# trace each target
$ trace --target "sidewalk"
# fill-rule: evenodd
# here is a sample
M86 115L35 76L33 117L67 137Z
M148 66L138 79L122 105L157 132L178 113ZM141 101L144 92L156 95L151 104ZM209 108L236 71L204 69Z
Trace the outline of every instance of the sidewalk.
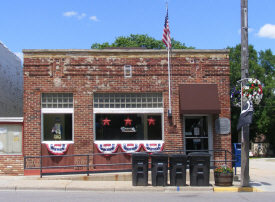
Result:
M198 187L192 186L170 186L168 181L168 186L162 187L163 186L152 187L150 180L148 186L132 186L131 173L110 173L108 174L93 174L89 176L84 175L54 176L44 176L42 179L38 176L0 176L0 190L10 190L14 191L21 190L43 190L47 191L51 190L62 191L86 191L109 192L197 192L195 191L204 192L242 192L240 191L249 192L258 192L262 190L255 187L240 188L240 181L234 181L233 186L229 187L218 187L214 185L214 181L210 181L210 186L205 187L199 186ZM189 181L187 181L187 185L189 185ZM112 180L114 178L117 180Z
M90 176L84 175L60 175L44 176L41 178L38 176L0 176L0 190L45 190L74 191L79 191L120 192L194 192L270 192L275 192L275 158L257 158L253 159L250 159L249 163L250 187L241 187L240 176L240 168L237 168L237 174L239 180L233 182L233 186L227 187L223 187L215 186L214 183L213 170L210 171L210 186L205 187L185 186L175 187L177 186L170 186L168 181L168 186L164 187L159 186L155 187L151 186L150 180L148 186L132 186L132 176L131 172L125 173L106 173L90 174ZM186 176L186 182L189 186L189 172L187 169ZM148 174L148 179L151 180L150 171Z

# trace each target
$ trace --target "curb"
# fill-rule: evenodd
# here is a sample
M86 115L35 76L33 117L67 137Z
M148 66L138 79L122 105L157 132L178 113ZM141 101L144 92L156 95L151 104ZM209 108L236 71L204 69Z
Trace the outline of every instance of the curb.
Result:
M213 190L215 192L263 192L260 188L250 187L214 187Z

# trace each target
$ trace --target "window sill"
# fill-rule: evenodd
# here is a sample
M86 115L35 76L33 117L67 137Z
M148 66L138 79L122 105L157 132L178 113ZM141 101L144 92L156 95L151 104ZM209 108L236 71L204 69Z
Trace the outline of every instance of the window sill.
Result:
M45 144L72 144L75 142L71 141L59 140L61 141L57 140L57 141L52 140L54 141L43 141L40 143Z
M112 143L116 144L131 143L164 143L164 140L100 140L98 141L94 141L94 144L101 144Z
M1 153L0 156L22 156L22 153L13 153L11 154Z

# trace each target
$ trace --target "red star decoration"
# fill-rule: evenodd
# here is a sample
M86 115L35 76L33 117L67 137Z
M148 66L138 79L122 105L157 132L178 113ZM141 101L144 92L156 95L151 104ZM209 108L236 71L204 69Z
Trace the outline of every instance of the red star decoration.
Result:
M147 119L149 123L149 125L152 125L150 124L155 125L155 119L153 119L152 117L149 119Z
M103 120L102 119L103 123L103 126L108 125L109 127L109 122L112 120L108 120L107 117Z
M130 125L131 125L132 120L130 118L129 120L129 116L127 119L124 119L125 123L125 126Z

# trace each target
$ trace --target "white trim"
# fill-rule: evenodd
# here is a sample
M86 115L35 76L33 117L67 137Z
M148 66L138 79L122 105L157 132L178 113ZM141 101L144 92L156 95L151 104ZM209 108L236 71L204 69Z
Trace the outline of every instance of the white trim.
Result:
M1 156L22 156L22 153L5 153L7 154L3 153L1 154L0 155Z
M1 117L0 120L0 122L23 122L23 117Z
M74 108L41 108L41 113L46 113L50 114L51 113L55 114L56 113L74 113Z
M95 144L101 144L112 143L116 144L131 143L137 143L141 144L148 143L156 143L156 144L160 143L164 143L164 141L162 140L102 140L98 141L94 141Z
M164 113L164 109L162 108L94 108L93 110L94 114L102 113L109 114L116 114L114 113L121 114L129 114L133 113L136 114L153 113Z
M74 143L74 108L41 108L41 133L40 131L41 137L41 143L50 143L54 142L54 144L57 144ZM62 141L45 141L43 140L44 136L43 130L44 132L43 123L43 114L72 114L72 139L71 141L69 140L65 142L64 140ZM61 143L64 142L66 143Z
M132 76L132 66L130 65L124 65L124 77L127 78L131 78Z
M164 142L164 112L163 108L130 108L124 109L126 108L120 109L112 109L112 110L105 108L94 108L93 113L93 120L97 119L96 118L95 114L132 114L130 113L137 114L142 114L148 116L148 114L160 114L161 116L162 134L162 140L158 140ZM93 126L94 124L93 130L94 138L93 136L94 143L99 142L102 140L98 141L96 139L96 130L95 121L93 121ZM147 141L145 142L150 141L152 140L134 140L133 141L138 142ZM106 140L105 142L111 141L113 142L115 140ZM126 142L129 142L131 140L126 140ZM121 140L119 140L119 142L124 142ZM146 130L145 127L144 130ZM154 142L154 140L151 141Z
M63 141L43 141L40 143L45 144L72 144L75 142L71 141L67 141L61 140Z

